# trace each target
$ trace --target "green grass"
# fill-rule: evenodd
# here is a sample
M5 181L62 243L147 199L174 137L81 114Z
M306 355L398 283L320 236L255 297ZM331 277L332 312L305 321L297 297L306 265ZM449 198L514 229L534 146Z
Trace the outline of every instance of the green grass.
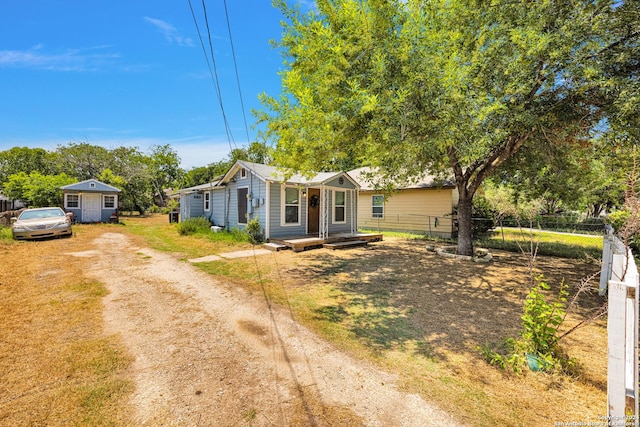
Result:
M602 255L603 245L603 236L596 236L576 235L567 233L543 231L542 230L516 229L505 228L491 233L476 240L475 244L482 247L506 250L514 252L529 251L532 246L537 248L538 254L580 259L587 258L599 259Z
M11 229L10 227L6 227L0 226L0 240L12 240L12 236Z
M151 248L166 252L182 253L186 257L191 258L251 248L247 240L248 235L244 233L240 236L238 232L226 232L212 233L209 228L196 230L193 234L181 235L178 230L178 224L164 221L164 216L153 218L130 217L121 219L128 231L143 238Z
M576 235L567 233L536 230L509 228L505 228L474 238L474 246L479 247L504 250L519 253L523 251L529 252L532 242L539 255L544 255L578 259L601 259L603 247L603 237L599 235ZM455 244L455 239L430 238L424 235L404 232L393 232L383 231L383 236L411 239L423 239L438 242ZM363 230L363 232L375 232L370 230Z

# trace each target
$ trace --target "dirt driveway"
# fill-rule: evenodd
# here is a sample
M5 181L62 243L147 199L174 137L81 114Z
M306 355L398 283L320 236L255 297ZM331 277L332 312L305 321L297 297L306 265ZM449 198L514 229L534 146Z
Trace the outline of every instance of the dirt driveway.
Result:
M108 231L93 241L93 250L68 254L77 257L88 257L93 261L87 274L105 284L111 293L104 300L104 319L107 334L119 334L134 360L129 373L136 386L131 401L137 415L132 424L140 425L221 426L332 426L337 425L398 426L457 426L453 419L418 396L400 391L395 383L395 377L345 355L298 324L286 313L272 307L262 295L253 295L219 283L189 264L164 253L134 246L126 235Z

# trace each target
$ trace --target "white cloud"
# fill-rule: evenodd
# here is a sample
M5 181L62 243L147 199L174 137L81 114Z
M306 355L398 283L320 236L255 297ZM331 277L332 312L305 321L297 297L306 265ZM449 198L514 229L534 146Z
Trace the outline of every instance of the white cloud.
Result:
M95 71L114 66L122 58L119 54L106 51L109 46L98 46L82 49L68 49L59 53L45 53L43 45L39 44L28 50L0 50L0 67L22 67L44 69L58 71Z
M142 18L147 22L153 25L164 35L165 39L170 43L174 43L180 46L186 46L190 47L193 46L193 40L187 37L183 37L174 26L162 20L149 17Z

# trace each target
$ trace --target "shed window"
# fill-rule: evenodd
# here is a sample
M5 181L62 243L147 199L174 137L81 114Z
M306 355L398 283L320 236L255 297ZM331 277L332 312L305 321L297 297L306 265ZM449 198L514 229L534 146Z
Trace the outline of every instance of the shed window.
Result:
M65 208L79 208L79 195L77 194L66 194L65 197Z
M298 188L290 187L286 187L284 190L284 219L283 223L286 225L296 225L300 223L300 192Z
M345 199L346 201L345 195L346 195L345 191L334 191L334 214L333 223L342 223L346 222L345 215Z
M210 194L209 192L205 192L204 195L204 209L205 211L209 211L210 209Z
M114 195L104 195L103 198L103 208L108 209L112 209L116 207L116 196Z
M384 216L384 196L380 195L373 195L372 198L372 218L383 218Z
M242 168L240 172L241 179L242 178L246 178L247 174L247 172L245 168Z

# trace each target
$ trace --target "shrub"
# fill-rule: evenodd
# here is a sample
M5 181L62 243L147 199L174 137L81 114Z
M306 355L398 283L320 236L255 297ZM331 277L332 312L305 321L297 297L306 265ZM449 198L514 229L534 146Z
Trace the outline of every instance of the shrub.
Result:
M198 233L206 232L210 230L211 224L207 218L203 217L198 217L196 218L190 218L183 221L177 224L177 230L180 235L192 235Z
M505 369L509 368L518 374L526 366L529 360L534 359L540 369L564 372L569 371L574 363L561 349L559 345L560 336L558 330L566 315L567 285L563 282L560 286L558 293L554 300L548 301L544 293L550 289L549 285L540 276L535 278L535 283L526 298L522 317L522 331L518 339L506 338L498 348L492 348L488 343L478 348L485 360L490 364Z
M245 230L249 235L252 243L256 244L264 242L264 235L258 218L254 218L249 221L248 222Z

